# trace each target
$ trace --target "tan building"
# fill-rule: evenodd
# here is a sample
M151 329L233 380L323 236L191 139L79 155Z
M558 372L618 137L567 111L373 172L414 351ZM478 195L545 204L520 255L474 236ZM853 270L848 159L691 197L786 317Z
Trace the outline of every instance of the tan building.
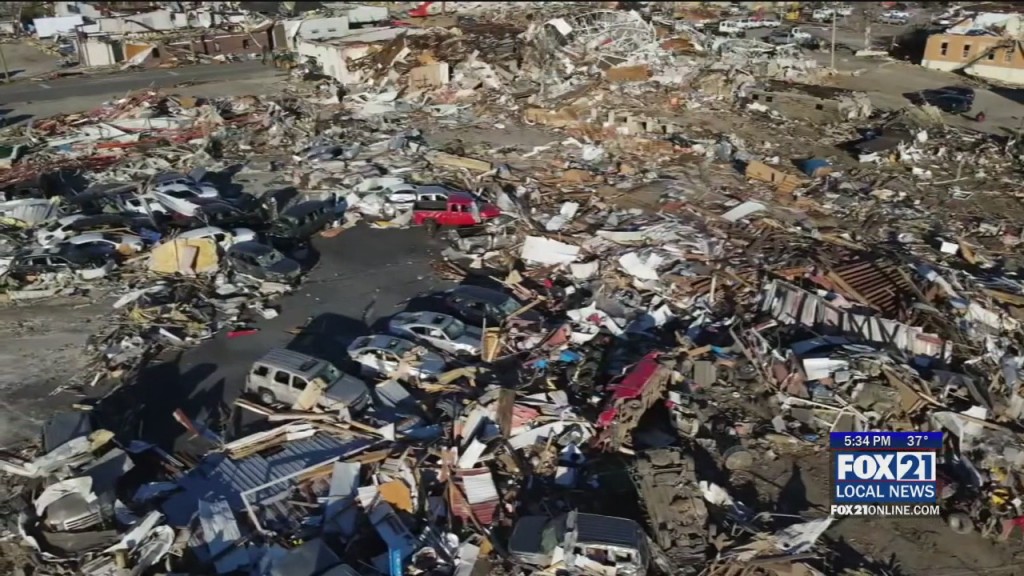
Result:
M1024 55L1019 38L1020 20L1016 15L1001 15L1004 19L998 26L981 26L967 22L955 26L943 33L930 36L927 41L921 64L925 67L945 71L962 71L968 75L1015 84L1024 84Z

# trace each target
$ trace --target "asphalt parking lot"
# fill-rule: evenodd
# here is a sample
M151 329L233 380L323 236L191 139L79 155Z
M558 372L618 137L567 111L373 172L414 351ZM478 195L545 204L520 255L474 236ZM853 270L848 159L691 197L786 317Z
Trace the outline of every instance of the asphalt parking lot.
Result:
M356 337L370 333L372 325L404 308L406 300L452 286L436 278L429 264L441 248L439 241L429 238L421 228L381 230L359 225L333 238L316 237L309 259L317 263L298 290L280 300L279 317L254 324L259 332L232 338L225 332L191 350L166 352L141 372L136 385L123 388L102 402L98 414L101 423L120 432L133 431L136 437L176 451L188 451L190 437L173 416L173 412L179 408L197 423L215 428L226 422L232 402L242 393L245 375L253 361L274 347L291 347L342 364L348 344ZM313 320L300 335L291 332Z
M869 23L872 32L867 37L864 32L865 22L851 17L837 21L835 37L837 51L850 54L871 46L876 48L891 41L892 37L897 36L911 30L912 26L894 26L873 22ZM793 28L798 28L809 33L821 42L824 50L829 51L832 38L832 30L831 23L810 22L808 23L785 23L777 29L767 28L760 28L747 31L745 37L749 39L761 40L766 38L775 30L787 30Z

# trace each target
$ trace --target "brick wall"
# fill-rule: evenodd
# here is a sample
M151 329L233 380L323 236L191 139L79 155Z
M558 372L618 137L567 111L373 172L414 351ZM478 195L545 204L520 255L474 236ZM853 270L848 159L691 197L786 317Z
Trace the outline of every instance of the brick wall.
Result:
M948 34L936 34L928 38L921 64L927 68L945 71L954 71L962 69L966 73L973 76L1015 84L1024 85L1024 53L1021 49L1021 42L1012 39L996 36L972 36Z
M980 65L1020 69L1024 70L1024 56L1015 42L1011 42L1009 46L1003 47L999 45L1008 43L1005 38L993 36L974 36L943 34L937 34L929 37L926 46L923 60L938 63L953 63L962 65L975 59L995 45L995 50L990 50L987 55L975 63Z
M283 26L280 24L268 30L251 34L243 33L209 33L193 38L191 42L191 48L197 55L201 54L213 57L230 54L242 56L251 55L261 55L263 46L270 46L272 49L280 45L279 39L283 33ZM180 51L189 49L189 41L171 43L171 46Z

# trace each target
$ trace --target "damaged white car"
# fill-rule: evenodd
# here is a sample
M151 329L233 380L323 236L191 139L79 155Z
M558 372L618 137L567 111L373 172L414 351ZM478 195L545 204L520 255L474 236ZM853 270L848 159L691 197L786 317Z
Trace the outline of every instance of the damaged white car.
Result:
M144 251L146 245L141 237L129 234L91 232L70 237L58 246L62 247L66 246L89 251L100 252L112 250L125 254Z
M409 341L391 336L378 334L356 338L348 348L348 354L360 367L362 372L401 379L408 377L419 380L435 378L445 371L445 361L441 356Z
M189 240L192 239L209 238L215 241L221 249L226 250L235 244L245 242L257 241L257 235L253 230L246 228L238 228L230 230L226 230L215 226L208 226L184 232L178 235L177 238Z
M423 342L443 351L457 355L475 356L479 354L483 335L482 330L474 326L468 326L456 318L445 314L430 312L405 312L395 315L389 322L389 331L397 336Z
M202 189L190 184L178 183L173 183L154 188L151 194L158 202L172 211L185 216L194 216L199 208L198 204L191 201L198 198L215 198L219 197L216 190Z

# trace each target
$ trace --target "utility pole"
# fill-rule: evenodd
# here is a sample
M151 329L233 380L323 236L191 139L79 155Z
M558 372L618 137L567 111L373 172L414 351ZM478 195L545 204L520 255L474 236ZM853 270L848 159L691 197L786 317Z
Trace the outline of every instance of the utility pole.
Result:
M0 64L2 64L3 71L4 75L4 83L10 83L10 75L7 62L5 56L3 52L2 46L0 46Z
M836 11L834 7L832 10L832 19L831 42L831 53L830 58L831 62L830 66L832 70L835 70L835 56L836 34Z

